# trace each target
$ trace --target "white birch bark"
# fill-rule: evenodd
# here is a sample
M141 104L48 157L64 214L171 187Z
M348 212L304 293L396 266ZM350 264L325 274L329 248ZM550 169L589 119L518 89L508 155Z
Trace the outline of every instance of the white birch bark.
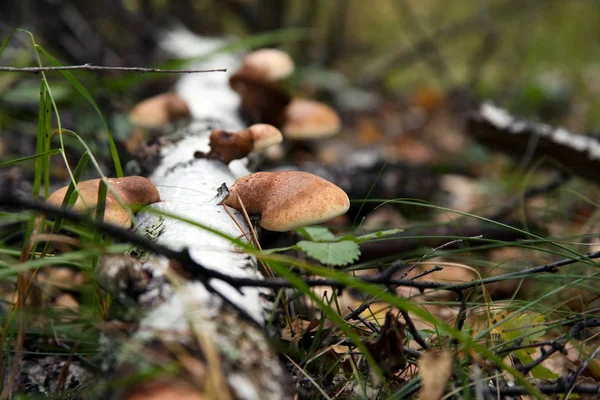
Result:
M113 287L132 287L121 281L125 275L129 281L137 276L150 276L142 295L137 296L137 302L146 312L132 340L120 349L117 371L133 367L138 368L139 356L152 357L157 341L165 348L157 352L163 355L173 341L184 347L204 365L206 383L199 386L219 391L219 398L260 399L278 399L287 397L286 372L269 343L264 328L271 311L271 304L266 297L269 293L262 288L245 288L240 291L221 281L212 280L211 284L258 322L258 326L244 319L218 296L211 292L199 281L184 282L176 288L165 277L168 260L152 258L134 264L106 259L100 265L105 280L110 281ZM217 161L193 157L196 151L206 152L208 148L208 135L211 129L239 130L243 124L237 116L239 98L228 86L228 76L238 68L239 60L234 55L219 54L204 62L190 64L188 68L228 68L228 73L184 74L176 86L176 92L189 103L194 122L167 142L161 149L161 162L150 178L160 191L162 202L150 207L208 226L233 237L239 237L249 230L243 218L233 210L237 224L217 201L217 189L224 183L230 186L238 175L248 173L238 161L235 175L231 168ZM150 228L158 231L158 242L173 249L188 249L193 260L206 267L234 276L262 279L255 259L241 252L230 242L208 231L182 221L166 218L162 222L160 217L149 212L138 213L139 231ZM211 52L225 43L221 40L201 39L184 30L166 33L162 46L178 57L193 57Z

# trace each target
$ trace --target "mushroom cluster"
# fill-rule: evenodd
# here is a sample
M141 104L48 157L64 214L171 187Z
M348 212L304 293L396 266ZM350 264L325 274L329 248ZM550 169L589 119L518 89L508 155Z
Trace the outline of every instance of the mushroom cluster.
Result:
M238 179L230 189L229 195L222 203L241 212L244 208L248 213L261 216L260 225L267 230L282 232L291 230L304 226L322 223L345 213L349 208L350 204L348 196L341 188L326 180L310 173L298 171L286 171L282 172L258 172Z
M277 83L292 74L294 70L294 65L289 55L279 50L273 49L262 49L250 53L244 58L242 66L230 79L230 85L241 97L243 110L248 113L254 122L261 122L271 124L280 128L285 138L293 140L310 140L328 137L334 135L340 131L341 125L339 116L332 108L323 103L310 100L294 99Z

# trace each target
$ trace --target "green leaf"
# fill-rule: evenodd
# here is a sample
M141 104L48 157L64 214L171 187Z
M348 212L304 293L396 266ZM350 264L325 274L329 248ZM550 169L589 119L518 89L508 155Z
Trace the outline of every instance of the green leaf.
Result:
M313 226L309 227L304 227L297 230L300 234L304 236L308 239L312 241L320 242L325 241L335 241L336 239L333 233L326 228L321 226Z
M535 342L542 338L546 330L543 329L545 321L544 315L536 313L522 312L508 318L499 326L495 330L501 336L504 341L509 342L520 341L524 346ZM560 376L552 372L542 365L538 365L532 369L531 373L534 377L549 380L558 378ZM518 349L513 352L522 364L528 364L534 361L531 355L537 350L533 347L530 348Z
M358 244L352 241L328 242L321 242L301 241L295 246L299 249L305 252L308 256L313 258L324 264L334 266L341 266L349 264L358 259L360 252Z

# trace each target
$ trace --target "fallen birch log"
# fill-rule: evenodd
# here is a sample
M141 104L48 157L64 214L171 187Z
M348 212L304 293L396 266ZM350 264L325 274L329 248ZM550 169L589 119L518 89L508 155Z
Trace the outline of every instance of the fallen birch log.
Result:
M281 399L289 397L292 388L285 369L270 344L265 328L272 311L268 290L261 288L237 288L216 279L206 282L187 280L174 272L173 261L155 256L139 257L104 257L99 266L100 277L112 290L117 301L132 300L145 313L133 334L107 333L107 355L116 350L115 360L107 360L104 367L111 381L139 377L153 371L150 379L142 379L141 383L110 388L111 398L144 399L157 398ZM174 250L187 249L192 260L206 268L237 277L262 279L255 259L238 250L232 242L204 228L209 228L230 237L245 240L249 229L244 219L235 210L231 211L234 218L219 203L218 190L223 183L230 187L238 177L249 173L242 163L234 161L228 166L217 160L196 156L209 151L209 133L215 129L238 131L244 127L238 116L239 98L229 87L227 73L184 75L176 86L177 94L189 104L193 122L174 136L161 139L160 162L149 178L158 189L162 200L139 214L137 231L156 238L157 242ZM207 54L224 44L221 40L201 39L185 31L175 31L167 34L162 44L165 49L182 58ZM219 53L206 62L194 63L190 68L206 68L213 66L235 71L239 64L237 57ZM154 211L177 215L178 219L158 215Z

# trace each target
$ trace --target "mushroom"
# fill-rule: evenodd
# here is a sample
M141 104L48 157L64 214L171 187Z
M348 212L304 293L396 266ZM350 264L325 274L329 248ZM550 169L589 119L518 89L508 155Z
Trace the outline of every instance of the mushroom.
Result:
M237 133L234 133L222 130L213 130L210 135L210 151L207 156L209 158L218 159L227 164L233 160L245 157L252 151L260 152L270 146L282 142L282 135L280 131L272 125L264 124L255 124Z
M137 104L129 114L130 121L135 125L143 128L154 129L159 129L172 122L180 120L189 119L191 115L187 103L180 97L173 93L164 93L149 98Z
M285 122L282 129L284 136L289 139L297 139L302 140L322 138L333 136L340 131L341 125L340 119L336 111L326 104L312 100L294 99L285 109Z
M128 394L121 398L125 400L154 400L167 399L190 400L205 400L206 398L198 388L191 384L176 378L169 380L158 378L152 378L140 383L128 389Z
M126 206L136 210L146 205L161 201L158 189L146 178L139 176L130 176L122 178L108 178L108 182ZM132 222L129 213L124 207L120 205L112 192L108 189L106 197L106 203L104 215L104 222L113 224L128 228L130 227ZM77 185L79 195L73 207L76 210L83 210L96 207L98 203L98 192L101 179L93 179L80 182ZM52 193L46 201L50 204L59 207L61 206L69 186L66 186Z
M346 193L336 185L324 179L310 173L299 171L287 171L283 172L261 172L248 175L237 180L231 188L228 197L221 203L242 212L242 204L248 213L261 215L260 225L264 228L273 231L282 232L291 230L299 227L321 223L343 214L349 209L349 199Z
M242 102L242 109L249 114L253 122L262 122L279 126L282 121L283 110L291 100L290 95L275 82L288 76L294 71L293 61L287 54L279 50L273 49L261 49L248 54L244 59L240 70L230 77L230 87L240 95Z
M277 49L265 48L250 53L243 59L241 72L254 75L265 79L269 81L275 81L283 79L291 75L294 70L294 63L290 56L286 53Z

